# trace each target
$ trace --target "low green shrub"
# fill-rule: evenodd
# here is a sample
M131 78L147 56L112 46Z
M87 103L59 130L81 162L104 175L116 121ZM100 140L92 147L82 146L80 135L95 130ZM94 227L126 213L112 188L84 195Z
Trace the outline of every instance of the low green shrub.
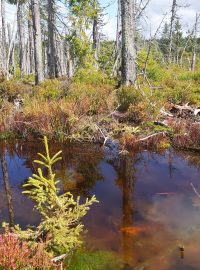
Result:
M199 72L195 72L187 71L188 72L183 72L183 74L180 74L178 78L178 80L183 81L194 81L196 83L200 83L200 74Z
M90 252L83 251L77 253L73 256L72 260L68 268L66 269L71 270L119 270L121 269L119 259L116 259L112 253L104 251L100 251Z
M167 100L167 101L171 102L175 104L181 105L182 104L186 104L186 103L191 101L191 93L188 89L180 87L175 88L177 89L169 88L165 89L165 96Z
M35 87L33 92L34 96L43 100L56 100L64 96L66 91L65 86L63 82L57 79L52 79L54 80L44 80L40 85Z
M91 68L87 68L85 69L83 68L78 70L73 79L73 82L78 83L84 83L89 84L94 86L106 84L112 84L115 82L110 79L109 78L106 74L101 71L95 70L94 68L90 69Z
M128 110L130 105L135 105L142 101L142 96L139 90L137 90L133 87L120 87L122 88L118 89L116 93L119 105L119 110L123 112L127 111Z
M33 85L35 82L35 75L33 74L28 74L30 75L25 75L21 80L22 83L27 84Z
M154 50L153 52L150 53L147 66L147 71L146 69L147 74L146 74L149 80L155 81L159 81L162 79L163 73L163 68L160 63L161 61L160 56L155 54ZM143 72L145 68L145 64L147 57L147 50L144 49L140 51L137 57L138 57L138 63L141 70L142 68Z
M166 100L175 104L183 104L191 101L192 93L191 89L191 85L187 82L179 81L176 79L170 79L172 80L167 80L165 83L164 91L163 92L163 96Z

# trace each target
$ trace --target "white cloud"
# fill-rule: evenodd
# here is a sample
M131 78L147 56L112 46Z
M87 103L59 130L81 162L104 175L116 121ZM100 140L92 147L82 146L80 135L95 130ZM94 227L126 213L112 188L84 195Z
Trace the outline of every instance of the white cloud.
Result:
M143 18L142 23L142 31L145 36L149 36L151 30L152 36L157 29L160 24L165 13L169 14L173 0L151 0L145 12L144 20ZM194 24L196 12L200 12L200 0L177 0L178 4L183 6L183 5L187 4L190 6L186 8L180 8L179 13L183 27L184 32L187 32L187 30L192 28ZM108 37L111 39L115 38L116 24L116 19L117 5L116 1L106 0L99 1L104 5L111 3L107 11L110 18L109 19L108 23L104 28L104 33L108 32ZM165 20L169 19L169 15Z
M151 25L152 33L154 33L162 20L163 16L165 13L169 14L171 10L172 0L162 0L164 1L158 0L151 0L149 5L145 13L147 17L148 24L148 28L146 25L145 30L145 34L148 35L149 33L149 25ZM184 32L187 32L187 30L192 28L194 24L195 18L197 12L200 12L200 1L198 0L185 0L187 1L182 0L178 0L179 5L182 6L188 4L189 6L185 8L180 8L178 12L178 14L180 17ZM165 19L167 20L168 19L169 21L169 16Z

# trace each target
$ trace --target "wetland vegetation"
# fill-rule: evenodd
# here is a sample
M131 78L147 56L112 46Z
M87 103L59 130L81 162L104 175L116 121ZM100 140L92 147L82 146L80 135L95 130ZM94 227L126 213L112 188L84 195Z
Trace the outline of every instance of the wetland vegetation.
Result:
M199 270L200 190L199 180L200 126L200 50L199 25L200 17L192 0L186 5L179 0L168 0L167 13L162 17L159 12L160 21L150 34L143 29L146 16L156 5L155 0L148 1L120 0L115 2L100 0L70 0L66 1L46 0L0 0L0 8L0 194L0 216L2 224L0 238L0 270L46 270L50 269L89 270ZM104 36L107 12L111 14L116 9L116 40ZM196 13L186 27L182 15L187 8Z

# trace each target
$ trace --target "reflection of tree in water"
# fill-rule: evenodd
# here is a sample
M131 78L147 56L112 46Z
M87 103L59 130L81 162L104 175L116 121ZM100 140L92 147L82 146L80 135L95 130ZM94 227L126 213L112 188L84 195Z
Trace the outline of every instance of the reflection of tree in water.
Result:
M82 195L87 195L90 189L95 185L96 181L103 179L98 170L98 166L104 155L99 151L99 146L92 146L86 144L82 145L62 144L51 142L49 144L50 152L52 155L62 149L62 161L54 165L54 170L56 171L57 177L62 180L61 187L64 191L74 190L78 190ZM11 157L13 157L17 155L20 159L24 159L24 166L34 172L36 171L38 166L32 161L38 158L37 152L44 153L44 148L42 140L40 141L27 142L22 140L17 140L10 143L9 142L6 146ZM44 170L44 175L45 173L45 167Z
M0 152L0 156L2 172L4 186L6 194L7 202L8 206L9 218L9 222L10 226L14 226L14 215L13 202L11 188L10 188L8 172L6 160L6 151L4 146L2 146L2 148Z
M123 155L121 155L120 158L118 169L117 168L118 174L118 178L117 183L122 191L122 216L123 214L122 223L122 227L125 228L133 226L134 222L133 218L134 210L134 197L133 199L134 187L136 178L135 176L136 170L134 165L138 160L137 155L133 157L127 154ZM128 270L132 269L130 265L131 265L130 260L134 256L132 247L133 243L133 239L126 231L122 231L122 244L124 260L125 263L124 270Z
M102 176L100 175L98 166L102 158L100 155L85 153L84 155L82 154L74 156L71 160L73 164L67 164L63 162L62 164L62 168L57 172L57 177L61 179L62 179L62 186L64 191L72 190L77 191L78 191L79 196L80 195L88 196L89 191L95 186L96 182L102 179Z

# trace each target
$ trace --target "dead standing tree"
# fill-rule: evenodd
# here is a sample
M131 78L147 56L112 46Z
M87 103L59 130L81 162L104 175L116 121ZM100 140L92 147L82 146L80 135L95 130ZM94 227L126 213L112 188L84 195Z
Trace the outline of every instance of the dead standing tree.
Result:
M43 70L42 48L41 26L40 21L40 12L39 1L37 0L31 0L32 12L33 25L34 41L34 47L35 65L35 82L36 84L40 84L43 80L44 79Z
M169 63L173 62L172 61L173 55L172 57L173 45L173 37L174 27L176 20L178 20L180 19L178 15L178 10L181 8L185 8L189 6L187 5L179 5L177 1L178 0L173 0L173 2L172 4L170 13L171 13L170 21L169 36L169 47L168 51L169 51L167 60L168 60Z
M48 74L49 78L53 79L57 77L58 77L58 70L56 58L56 31L55 27L56 21L56 13L55 9L56 9L54 0L48 0L47 4L48 22L48 46L47 50L48 50L47 56Z
M196 16L194 28L193 34L192 45L192 56L191 67L191 71L195 71L196 63L196 52L197 40L198 26L199 22L200 14L196 14Z
M149 0L144 1L142 0L138 3L137 1L133 0L120 0L119 2L120 6L119 13L121 20L121 76L121 81L122 85L128 86L130 85L134 85L136 80L136 68L135 64L136 52L136 26L137 22L141 16L147 6L149 2Z
M144 81L147 77L147 70L149 59L151 53L152 47L162 25L167 14L165 14L160 23L156 31L155 30L155 34L150 38L150 40L149 44L146 58L145 63L143 75L143 79Z
M19 53L19 65L22 78L25 75L26 71L26 65L25 60L26 62L25 55L25 22L24 18L25 14L25 4L21 2L20 1L18 6L17 13L17 17L18 31L18 35Z
M133 85L135 84L136 76L135 57L136 59L135 40L135 13L134 0L122 0L120 1L121 7L121 18L122 40L122 57L121 78L121 83L126 86Z
M0 61L1 75L4 76L5 76L6 72L7 63L6 65L7 59L6 55L7 53L7 49L6 32L5 14L5 0L0 0Z
M94 0L94 4L93 2L94 8L94 13L95 13L93 17L92 34L93 38L93 42L92 46L93 48L96 65L96 68L98 68L98 63L97 65L99 50L100 43L99 34L99 11L98 13L99 8L99 4L97 0Z

